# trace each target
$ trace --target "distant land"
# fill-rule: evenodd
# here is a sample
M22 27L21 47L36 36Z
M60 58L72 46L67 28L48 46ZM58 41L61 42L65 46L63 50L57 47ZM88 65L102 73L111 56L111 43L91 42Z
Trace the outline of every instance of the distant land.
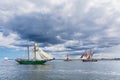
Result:
M110 61L113 61L120 60L120 58L100 58L98 59L96 58L93 59L97 59L99 61L108 61L106 60ZM72 61L76 61L80 60L81 62L81 59L71 59ZM54 59L57 60L66 60L64 59ZM7 59L10 60L16 60L14 59ZM3 58L3 60L4 60L4 59Z
M120 58L102 58L100 59L96 59L100 61L103 60L120 60ZM82 60L80 59L70 59L74 61L77 60ZM54 59L57 60L65 60L63 59Z

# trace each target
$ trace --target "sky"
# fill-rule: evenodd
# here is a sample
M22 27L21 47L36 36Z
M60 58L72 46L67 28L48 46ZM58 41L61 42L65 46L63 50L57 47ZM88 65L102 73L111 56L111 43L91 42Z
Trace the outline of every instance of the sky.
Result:
M1 0L0 3L0 59L2 59L6 56L12 59L15 58L13 59L20 57L26 57L27 50L26 47L28 45L33 45L34 41L38 42L40 47L46 52L55 57L56 58L64 58L66 54L68 54L73 58L79 58L82 53L86 50L89 51L91 48L97 57L120 57L120 52L119 54L120 46L120 36L119 38L120 32L120 0L21 0Z

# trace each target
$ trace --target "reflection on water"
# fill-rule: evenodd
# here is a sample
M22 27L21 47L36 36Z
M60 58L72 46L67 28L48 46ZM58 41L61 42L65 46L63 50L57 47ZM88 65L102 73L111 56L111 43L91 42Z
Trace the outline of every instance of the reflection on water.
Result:
M120 61L104 61L92 62L88 62L74 61L67 62L63 61L54 61L48 62L44 65L21 65L17 63L14 61L0 61L0 80L120 80Z

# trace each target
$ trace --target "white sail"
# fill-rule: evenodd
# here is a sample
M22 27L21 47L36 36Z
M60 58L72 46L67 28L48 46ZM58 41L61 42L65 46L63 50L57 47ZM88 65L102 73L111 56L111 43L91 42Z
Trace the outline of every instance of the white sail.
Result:
M35 60L42 60L44 59L40 56L39 52L36 52L36 58L33 51L31 55L30 54L30 59Z
M53 59L53 57L49 55L41 49L39 48L37 43L35 41L34 46L31 56L31 59L36 60L40 60L47 59L50 60L48 59Z
M40 55L47 59L53 59L53 57L49 55L41 49L39 49L40 51Z

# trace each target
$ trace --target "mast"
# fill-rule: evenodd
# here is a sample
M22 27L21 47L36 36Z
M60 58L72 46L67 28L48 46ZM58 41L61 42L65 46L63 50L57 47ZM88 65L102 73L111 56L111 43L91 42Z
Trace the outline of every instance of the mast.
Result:
M89 53L91 57L93 56L93 52L90 48L90 53Z
M68 55L67 53L67 57L68 59Z
M29 59L29 46L27 46L28 52L28 61Z
M67 55L67 59L65 60L69 60L68 53Z
M34 60L36 60L36 56L37 48L37 44L38 43L34 42L34 51L33 49L34 53Z

